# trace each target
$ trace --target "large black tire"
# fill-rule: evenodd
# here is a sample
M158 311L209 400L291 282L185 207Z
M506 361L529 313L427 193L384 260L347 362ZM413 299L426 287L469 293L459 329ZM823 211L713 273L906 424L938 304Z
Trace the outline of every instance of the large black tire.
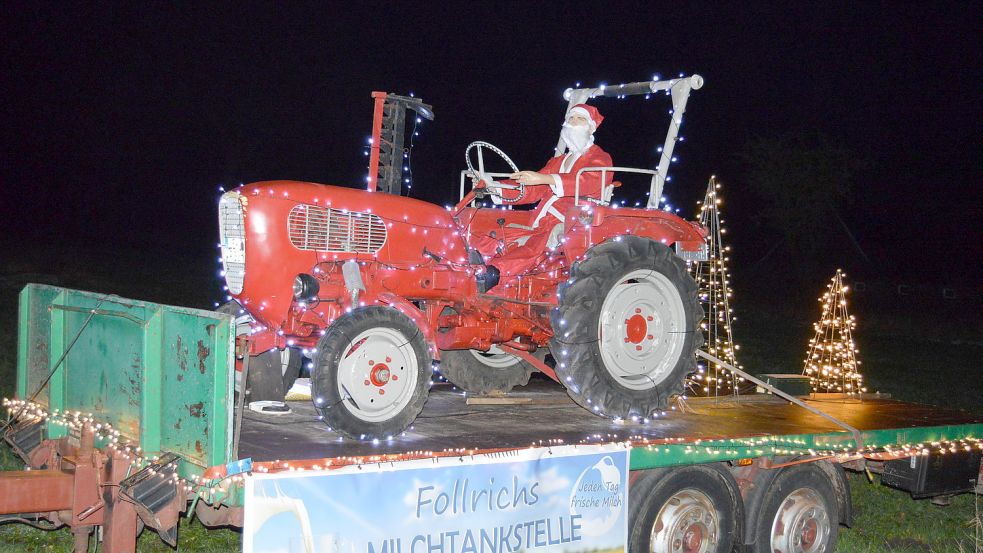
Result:
M730 553L741 540L742 532L743 510L738 489L731 475L720 466L713 464L643 471L631 487L629 497L629 553L641 553L671 551L692 551L702 553Z
M289 354L285 362L281 356L282 369L283 371L282 376L283 390L285 395L290 390L301 374L303 362L303 356L300 350L295 347L289 347L284 350Z
M829 553L835 551L838 538L839 507L830 478L822 469L814 464L804 464L787 468L773 480L763 498L753 535L754 541L752 550L757 553Z
M288 348L282 350L275 349L250 357L246 388L247 402L262 401L283 401L287 392L299 376L301 365L301 353L295 348Z
M302 363L302 353L295 348L286 348L282 350L271 350L250 357L249 369L246 386L247 402L262 401L284 401L285 396L300 374ZM248 332L253 319L236 300L231 300L215 310L221 313L232 315L236 320L236 336Z
M426 341L416 324L407 316L393 308L373 306L356 309L333 322L319 342L311 379L314 405L329 426L348 437L361 440L388 439L401 433L417 418L428 398L432 361Z
M537 369L527 362L512 355L492 351L486 353L475 350L442 350L439 370L446 379L456 386L472 394L506 393L515 387L527 384L531 375ZM538 350L545 356L545 349Z
M667 246L655 241L630 235L613 239L589 249L583 261L572 265L569 280L559 287L559 306L553 310L551 321L554 331L550 349L557 362L556 373L572 398L580 405L600 415L615 418L646 418L666 407L671 397L682 393L686 375L696 370L695 353L704 340L699 326L704 313L698 300L696 283L686 270L685 265Z

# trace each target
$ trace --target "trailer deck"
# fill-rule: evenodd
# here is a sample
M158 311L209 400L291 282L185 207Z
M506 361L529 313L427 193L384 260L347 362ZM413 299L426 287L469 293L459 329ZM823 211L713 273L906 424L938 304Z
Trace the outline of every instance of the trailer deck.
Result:
M396 455L422 451L439 452L452 450L485 451L547 445L623 441L631 439L635 448L632 458L632 468L646 468L678 463L679 455L688 455L687 462L697 462L701 454L712 460L743 457L742 445L774 445L788 448L837 450L856 447L851 434L833 423L771 394L689 399L683 407L646 423L616 422L591 414L574 403L557 384L544 380L533 380L530 385L513 390L507 397L513 404L469 405L464 394L448 385L435 385L423 413L407 433L378 443L351 441L330 430L317 416L310 401L289 402L292 414L272 416L248 412L243 417L239 458L251 457L254 462L325 459L358 456ZM983 416L962 411L869 396L860 399L827 395L805 398L809 404L862 431L864 446L898 446L983 436ZM660 443L660 448L645 447Z

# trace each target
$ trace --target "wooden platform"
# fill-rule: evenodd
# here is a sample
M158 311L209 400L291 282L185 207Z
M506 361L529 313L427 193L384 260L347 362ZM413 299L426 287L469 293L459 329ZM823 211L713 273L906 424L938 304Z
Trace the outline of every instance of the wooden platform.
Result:
M771 395L754 395L723 399L702 398L688 402L686 412L672 410L646 424L619 423L592 415L572 402L558 385L552 382L536 380L510 394L518 403L468 405L464 395L448 386L435 385L423 413L404 435L375 444L344 439L318 420L310 402L291 402L292 414L272 417L247 411L244 416L239 457L262 461L297 459L311 459L417 451L441 451L454 448L485 449L524 447L560 438L569 445L586 441L616 441L635 436L651 439L682 438L687 441L765 436L782 436L839 432L843 429L824 419ZM983 423L983 416L960 411L867 396L861 399L828 396L807 400L810 404L861 430L898 429L903 434L905 429L962 425Z

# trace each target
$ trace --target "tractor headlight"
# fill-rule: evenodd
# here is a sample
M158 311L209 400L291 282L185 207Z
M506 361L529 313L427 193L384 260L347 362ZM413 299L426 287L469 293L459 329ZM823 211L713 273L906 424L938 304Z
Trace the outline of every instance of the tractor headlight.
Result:
M297 275L294 281L292 289L294 298L299 301L310 301L316 299L319 291L319 283L316 278L311 275L302 273Z

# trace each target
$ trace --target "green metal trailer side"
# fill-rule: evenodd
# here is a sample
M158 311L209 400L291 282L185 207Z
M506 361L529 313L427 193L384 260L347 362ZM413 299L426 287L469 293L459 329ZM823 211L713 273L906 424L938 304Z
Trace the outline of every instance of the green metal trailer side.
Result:
M209 311L171 306L31 283L20 294L17 395L21 399L30 399L53 412L92 413L99 422L111 424L120 434L120 441L139 446L147 457L169 452L182 456L182 476L190 476L208 467L228 463L232 454L232 401L234 341L234 326L230 316ZM66 427L49 421L46 436L56 438L66 435Z

